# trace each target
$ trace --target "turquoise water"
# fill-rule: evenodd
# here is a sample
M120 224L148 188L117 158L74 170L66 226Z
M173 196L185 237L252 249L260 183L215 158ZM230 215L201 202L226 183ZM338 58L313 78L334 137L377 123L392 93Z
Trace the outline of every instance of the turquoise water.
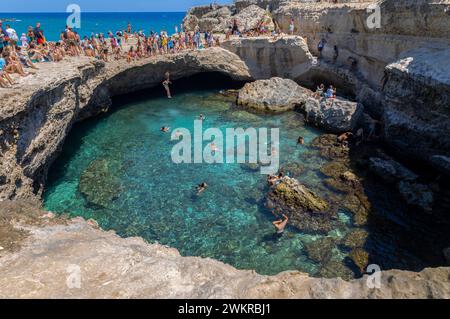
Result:
M143 12L97 13L81 12L81 28L75 30L82 36L90 36L92 32L93 34L102 32L106 34L109 31L115 32L119 30L125 30L129 21L132 24L133 30L142 30L147 34L152 30L158 32L162 30L166 30L170 33L175 31L175 25L179 26L185 16L185 12ZM66 24L66 20L69 15L68 13L0 13L0 19L14 19L17 21L11 22L5 22L4 25L10 24L17 32L19 36L23 33L27 32L29 26L35 26L37 22L41 22L47 40L54 41L59 40L60 34L64 29Z
M317 265L309 260L303 251L304 242L313 240L316 236L307 235L290 228L281 240L274 240L272 222L274 218L263 206L262 200L267 191L265 177L240 164L173 164L170 155L174 143L170 141L170 135L159 132L161 126L193 128L193 121L202 112L208 117L203 128L214 127L280 127L281 143L280 155L282 164L299 160L307 148L296 146L297 137L302 134L308 143L318 135L317 131L303 127L296 113L267 117L234 110L230 104L213 93L190 93L180 95L171 100L155 99L133 102L100 119L85 122L77 126L69 137L62 156L52 169L48 188L45 195L45 207L51 211L96 219L104 229L113 229L123 236L141 236L151 242L157 242L179 249L183 255L215 258L243 269L256 269L259 273L274 274L284 270L297 269L311 273L315 273ZM205 181L210 187L203 195L197 197L193 187ZM303 182L317 184L317 173L312 169L304 175ZM315 163L319 168L322 163Z

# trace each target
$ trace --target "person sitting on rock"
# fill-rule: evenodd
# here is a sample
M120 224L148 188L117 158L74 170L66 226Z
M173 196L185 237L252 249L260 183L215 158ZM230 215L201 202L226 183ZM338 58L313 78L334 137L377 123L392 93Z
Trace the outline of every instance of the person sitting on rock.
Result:
M282 214L283 219L280 219L272 223L276 230L276 233L277 237L281 237L284 233L286 227L289 221L289 218L284 214Z

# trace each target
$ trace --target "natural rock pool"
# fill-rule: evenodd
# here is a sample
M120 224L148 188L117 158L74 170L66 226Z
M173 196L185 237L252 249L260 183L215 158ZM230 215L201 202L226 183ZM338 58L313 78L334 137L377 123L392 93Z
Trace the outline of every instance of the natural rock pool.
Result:
M178 249L182 255L208 257L220 260L241 269L253 269L262 274L274 274L287 270L297 270L319 276L351 278L360 275L354 261L361 267L367 265L367 251L371 253L369 259L383 267L416 268L423 267L422 259L411 250L409 232L404 235L389 222L382 221L383 228L378 228L378 222L367 217L371 204L365 194L349 195L330 181L330 176L339 166L330 166L324 171L323 166L330 163L320 150L310 146L321 133L304 125L302 116L294 112L277 115L257 115L238 109L215 91L181 93L171 100L160 98L139 99L123 103L108 114L78 124L69 135L61 156L51 169L44 200L46 209L55 212L95 219L103 229L114 230L121 236L140 236L150 242L158 242ZM265 176L247 165L237 164L174 164L171 159L171 150L175 143L170 141L170 135L159 132L162 126L193 128L194 121L202 112L207 117L203 128L280 127L280 163L289 174L336 206L336 228L325 234L306 234L291 226L281 239L274 239L273 215L264 205L268 188ZM400 205L393 205L389 194L383 194L378 200L391 210ZM195 186L204 181L210 186L200 197L196 195ZM377 201L377 190L368 188L367 195ZM305 146L296 146L298 136L305 137Z

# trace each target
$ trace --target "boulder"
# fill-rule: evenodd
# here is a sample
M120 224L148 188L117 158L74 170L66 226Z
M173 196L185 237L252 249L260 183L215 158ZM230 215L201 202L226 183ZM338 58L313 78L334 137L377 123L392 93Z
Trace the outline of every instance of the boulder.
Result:
M363 113L363 108L361 104L344 99L340 97L331 99L317 99L312 97L308 98L303 108L308 122L333 133L340 133L352 131L358 123Z
M275 77L268 80L260 80L250 83L248 83L239 91L237 104L244 107L262 111L275 112L277 113L292 110L301 105L304 104L310 93L310 91L300 86L295 82L289 79L284 79Z
M316 138L312 141L311 146L318 149L321 156L328 159L333 159L333 160L337 158L342 159L348 158L349 154L349 149L348 145L337 142L337 136L332 134L325 134Z
M330 207L323 199L300 183L295 179L288 177L284 177L279 183L271 188L266 198L266 204L267 208L284 213L290 218L290 223L301 231L315 233L327 233L334 229L335 217L330 211Z

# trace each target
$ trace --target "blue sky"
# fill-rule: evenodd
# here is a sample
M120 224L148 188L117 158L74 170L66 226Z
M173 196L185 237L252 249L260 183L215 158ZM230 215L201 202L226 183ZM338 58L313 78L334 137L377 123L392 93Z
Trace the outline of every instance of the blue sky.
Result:
M65 12L67 5L74 3L79 4L83 12L122 12L129 11L133 12L146 11L154 11L159 12L166 11L186 11L188 8L196 5L209 4L210 0L70 0L72 1L60 0L0 0L0 17L2 12ZM231 3L233 0L222 0L217 3Z

